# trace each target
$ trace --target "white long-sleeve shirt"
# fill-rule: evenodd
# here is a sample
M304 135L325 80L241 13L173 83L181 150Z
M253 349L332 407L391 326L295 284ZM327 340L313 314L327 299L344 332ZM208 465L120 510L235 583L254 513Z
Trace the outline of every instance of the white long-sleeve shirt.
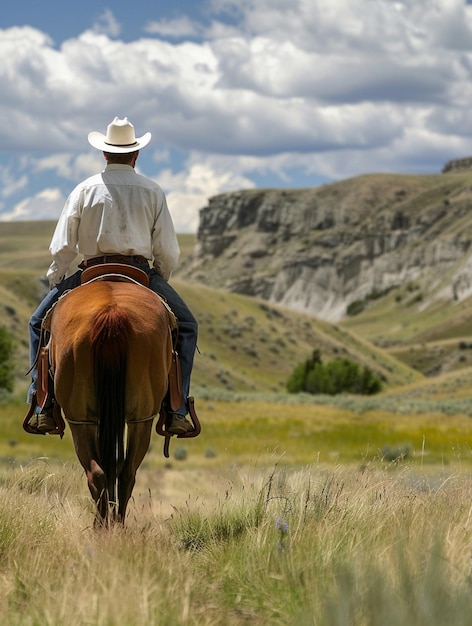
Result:
M163 191L156 183L137 173L131 165L109 164L102 172L85 180L72 191L64 206L49 247L53 260L47 274L51 286L59 283L78 254L82 254L85 260L107 254L140 255L151 261L155 269L165 280L169 279L178 262L180 251L172 220Z

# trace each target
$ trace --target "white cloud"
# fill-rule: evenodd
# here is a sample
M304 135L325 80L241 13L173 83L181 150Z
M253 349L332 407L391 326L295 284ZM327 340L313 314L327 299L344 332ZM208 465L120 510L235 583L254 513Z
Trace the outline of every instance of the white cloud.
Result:
M223 17L228 15L239 20L241 32L249 39L258 36L263 36L279 42L294 41L298 48L315 51L363 53L367 51L376 52L402 53L408 48L411 52L421 47L468 48L472 45L470 36L472 31L472 8L463 0L405 0L399 3L386 0L284 0L212 0L212 5Z
M103 169L105 163L102 155L99 151L90 153L75 155L77 154L57 153L37 159L33 159L32 168L34 172L46 172L51 171L61 178L72 181L77 181L90 176Z
M115 115L132 119L138 133L152 131L152 147L140 155L139 168L149 175L159 162L169 164L161 173L180 229L195 228L197 212L209 196L231 187L253 185L252 177L261 172L275 172L290 183L289 171L295 167L315 175L337 178L382 168L398 171L437 171L448 158L472 154L472 6L458 0L212 0L213 12L205 24L192 22L188 17L150 22L146 28L152 37L126 42L119 40L120 26L111 10L105 11L93 28L55 48L48 35L29 27L0 29L0 80L2 85L0 145L7 154L28 154L28 162L16 170L6 164L0 172L4 198L25 198L8 214L22 216L47 202L40 196L39 179L43 176L45 189L60 188L63 196L80 180L103 168L102 156L87 145L88 130L104 130ZM158 37L179 38L175 44ZM177 152L181 162L170 162Z
M56 220L59 216L65 200L59 189L44 189L36 195L32 197L27 197L20 202L9 211L0 214L0 221L29 220Z
M0 194L2 198L7 198L26 188L28 183L28 178L25 173L21 175L14 172L12 167L0 167L0 181L1 185L0 190Z
M293 4L263 1L241 5L246 19L259 34L225 37L206 43L187 43L174 45L154 39L125 43L91 31L65 43L60 51L52 48L49 40L29 31L10 33L8 46L0 44L1 57L7 60L0 75L7 92L6 101L21 106L3 106L12 123L0 130L3 145L69 150L71 143L84 148L84 129L95 119L104 119L116 102L131 116L135 110L167 145L210 152L255 154L279 152L286 141L286 151L323 149L352 144L354 135L366 137L365 130L355 128L372 110L371 103L378 103L378 113L383 116L384 141L395 135L399 117L405 127L408 123L408 111L402 108L406 103L427 106L446 103L456 84L468 81L471 70L464 65L465 53L454 62L454 52L432 48L426 39L415 57L411 53L411 37L401 36L407 11L392 10L392 3L370 0L320 0ZM445 26L457 21L452 7L449 12L442 10ZM425 4L423 22L440 28ZM385 102L392 104L393 117L385 117ZM21 54L7 54L14 46ZM366 13L359 10L367 3L370 10ZM415 14L412 0L406 7ZM437 32L432 40L441 40Z
M93 30L98 33L108 35L111 37L118 37L122 31L121 26L115 17L112 11L106 8L101 15L96 21L93 26Z
M147 24L144 29L147 33L177 38L188 37L193 37L200 36L203 32L203 28L186 16L182 16L182 17L169 20L152 21Z
M155 178L166 194L168 204L176 230L180 233L187 232L194 232L198 229L199 210L205 206L208 198L223 192L238 189L243 187L248 188L254 186L250 179L246 178L241 174L232 171L210 161L206 162L199 156L195 155L190 161L186 170L174 173L169 169L162 170ZM192 162L197 158L199 162Z

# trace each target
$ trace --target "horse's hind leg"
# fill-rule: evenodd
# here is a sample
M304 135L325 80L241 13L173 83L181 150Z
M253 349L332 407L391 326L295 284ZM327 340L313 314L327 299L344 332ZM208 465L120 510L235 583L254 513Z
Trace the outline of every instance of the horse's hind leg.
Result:
M118 478L118 520L123 523L125 522L126 509L134 487L136 478L136 473L148 450L152 431L152 420L128 424L127 446L124 464Z
M95 521L95 526L104 527L108 526L109 504L109 500L105 474L101 468L95 460L91 460L90 469L86 469L87 478L89 490L96 504L97 509L97 513Z
M109 505L105 474L98 461L97 434L97 427L94 425L83 424L77 425L73 424L69 424L70 426L76 452L78 458L85 471L89 490L97 508L96 526L108 526L108 519Z

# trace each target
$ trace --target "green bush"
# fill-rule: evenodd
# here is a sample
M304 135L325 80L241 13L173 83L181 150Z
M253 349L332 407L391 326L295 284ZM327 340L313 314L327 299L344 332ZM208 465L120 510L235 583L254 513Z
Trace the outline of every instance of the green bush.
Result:
M3 389L9 392L13 392L14 374L14 369L12 360L13 350L13 338L6 328L0 326L0 389Z
M346 311L347 315L350 316L354 316L359 314L365 310L366 305L364 300L356 300L348 305Z
M315 350L310 358L306 361L296 366L289 379L286 385L289 393L297 393L306 390L306 382L309 372L314 369L317 364L321 363L321 355L319 350Z
M290 393L307 392L311 394L322 394L335 395L343 392L367 395L375 394L381 390L381 380L367 367L362 367L357 363L346 358L337 358L325 364L322 362L319 350L315 350L310 358L296 367L287 382L287 389Z

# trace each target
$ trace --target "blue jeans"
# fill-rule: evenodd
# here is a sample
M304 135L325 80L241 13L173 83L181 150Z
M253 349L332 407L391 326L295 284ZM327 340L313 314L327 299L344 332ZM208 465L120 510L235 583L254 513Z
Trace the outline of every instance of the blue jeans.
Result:
M149 276L151 290L161 296L168 304L177 318L178 324L178 333L176 349L180 358L182 381L182 392L184 401L177 413L185 416L188 412L187 399L190 389L190 381L196 347L197 346L198 326L196 319L176 291L160 276L146 264L132 263L137 267L144 270ZM34 363L39 347L42 321L48 311L64 292L79 286L82 270L78 270L75 274L65 279L55 287L49 291L31 317L29 322L30 342L30 365ZM37 381L38 373L35 366L31 371L32 381L28 393L28 401L30 404L33 392L37 390Z

